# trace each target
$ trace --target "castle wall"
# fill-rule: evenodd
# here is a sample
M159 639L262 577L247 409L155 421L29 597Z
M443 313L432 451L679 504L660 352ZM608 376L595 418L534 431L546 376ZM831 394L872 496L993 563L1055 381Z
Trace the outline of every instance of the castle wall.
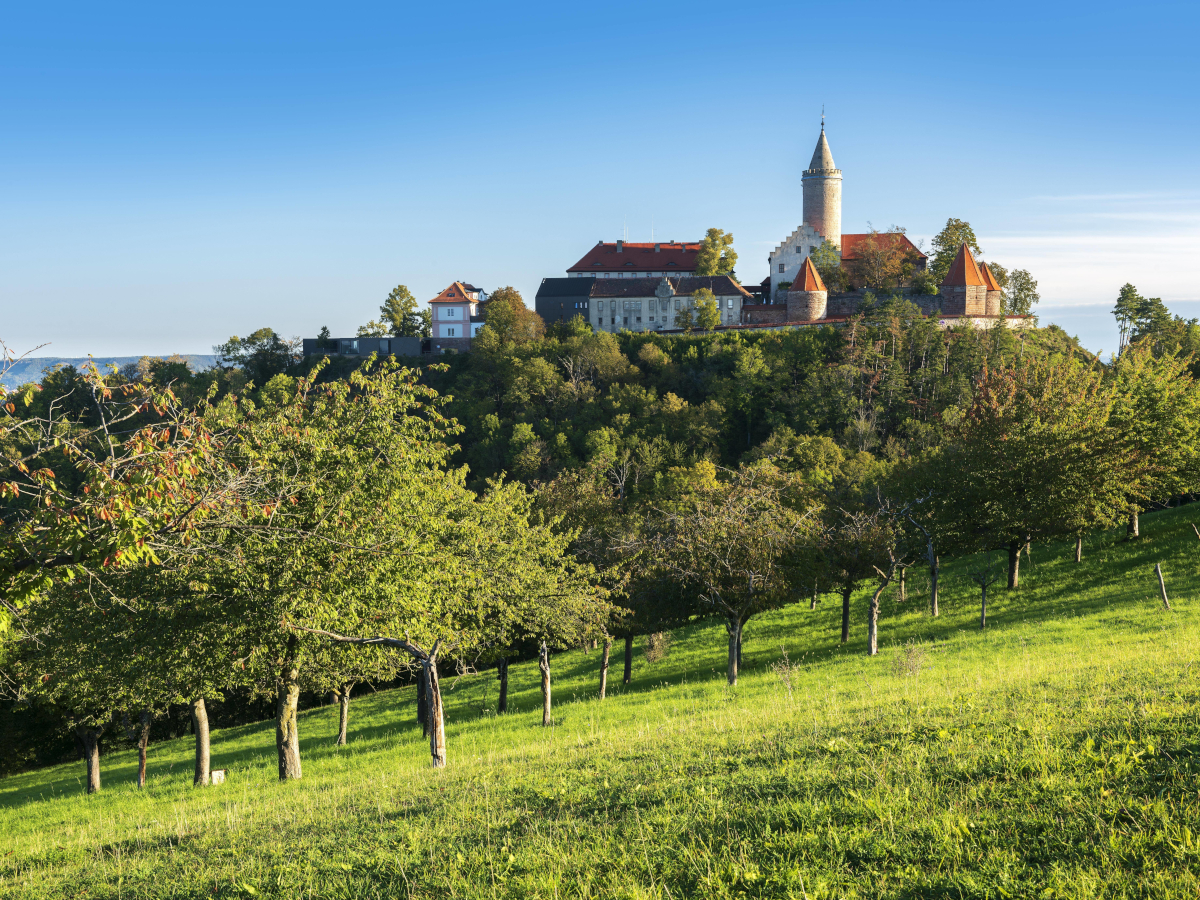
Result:
M783 324L789 320L789 306L785 304L745 304L742 308L741 324L751 325L772 324Z
M985 305L986 315L991 316L997 316L1001 314L1002 296L1002 291L987 291Z
M787 310L787 321L813 321L825 318L827 314L828 293L824 291L788 291Z
M984 285L969 285L964 287L955 287L945 286L941 287L942 312L948 315L982 316L987 315L987 291Z

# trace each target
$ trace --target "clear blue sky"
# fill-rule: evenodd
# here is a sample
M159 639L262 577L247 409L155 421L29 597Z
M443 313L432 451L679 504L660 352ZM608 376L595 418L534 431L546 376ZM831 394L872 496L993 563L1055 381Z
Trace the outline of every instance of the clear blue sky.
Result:
M632 239L696 239L711 225L734 232L743 282L765 277L767 255L800 221L800 174L812 152L824 103L831 147L844 176L844 231L899 225L926 241L951 215L971 221L988 258L1031 270L1041 284L1043 320L1059 321L1096 350L1116 345L1108 308L1126 280L1188 316L1200 314L1200 69L1194 44L1200 15L1192 3L819 4L693 3L493 4L6 4L0 39L0 336L18 351L51 341L38 355L209 352L212 344L266 325L285 335L350 334L399 282L425 301L455 278L490 288L512 283L531 301L541 277L559 276L596 240Z

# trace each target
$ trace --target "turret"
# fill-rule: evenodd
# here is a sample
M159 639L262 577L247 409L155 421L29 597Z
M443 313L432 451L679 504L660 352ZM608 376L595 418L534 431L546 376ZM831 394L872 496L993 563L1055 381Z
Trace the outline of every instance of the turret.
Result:
M803 223L816 229L824 239L841 248L841 193L842 173L836 168L822 123L821 133L809 166L802 174L803 204Z
M1001 315L1002 299L1002 290L986 263L979 263L980 274L986 289L985 309L988 316L997 316Z
M987 315L987 286L967 244L963 242L940 288L942 300L942 313L948 315L980 316Z
M826 287L810 258L806 258L800 272L790 288L787 298L787 320L791 322L806 321L817 321L826 317L828 295Z

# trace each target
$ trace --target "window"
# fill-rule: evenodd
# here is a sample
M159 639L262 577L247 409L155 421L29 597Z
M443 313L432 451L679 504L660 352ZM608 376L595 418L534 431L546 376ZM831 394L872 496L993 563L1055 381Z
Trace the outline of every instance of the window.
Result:
M677 311L681 309L681 301L677 299L675 301L675 308Z
M456 296L454 291L452 290L451 290L447 292L446 296L448 297L452 297Z
M602 312L603 312L604 308L604 301L599 301L598 304L598 310Z
M650 323L655 321L655 318L652 314L649 318Z
M634 264L630 261L623 264L627 267L632 267Z
M636 322L639 323L641 323L642 319L642 317L638 316L636 318Z
M674 261L670 261L666 264L670 267L673 267L677 265Z
M623 320L623 324L628 325L629 323L629 317L624 315Z
M448 327L446 330L446 337L454 337L456 333L456 329L453 327Z
M782 274L785 270L785 264L780 263L782 264L778 264L778 273Z

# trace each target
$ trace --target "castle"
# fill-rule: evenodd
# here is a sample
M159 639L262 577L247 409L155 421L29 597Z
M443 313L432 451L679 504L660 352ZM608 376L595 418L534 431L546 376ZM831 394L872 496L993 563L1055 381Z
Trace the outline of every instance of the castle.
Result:
M908 260L914 272L927 269L928 257L902 233L841 233L843 172L836 166L822 120L821 131L808 168L802 174L802 224L772 251L768 259L770 275L760 288L761 302L743 306L743 325L774 325L839 320L857 312L864 293L852 289L830 294L810 257L826 240L838 250L843 271L852 270L857 259L881 246ZM989 326L1001 313L1002 290L985 263L977 263L967 246L962 245L937 295L913 295L909 298L927 315L937 315L943 327L966 320L978 326ZM1027 323L1022 317L1007 317L1006 324L1020 328Z

